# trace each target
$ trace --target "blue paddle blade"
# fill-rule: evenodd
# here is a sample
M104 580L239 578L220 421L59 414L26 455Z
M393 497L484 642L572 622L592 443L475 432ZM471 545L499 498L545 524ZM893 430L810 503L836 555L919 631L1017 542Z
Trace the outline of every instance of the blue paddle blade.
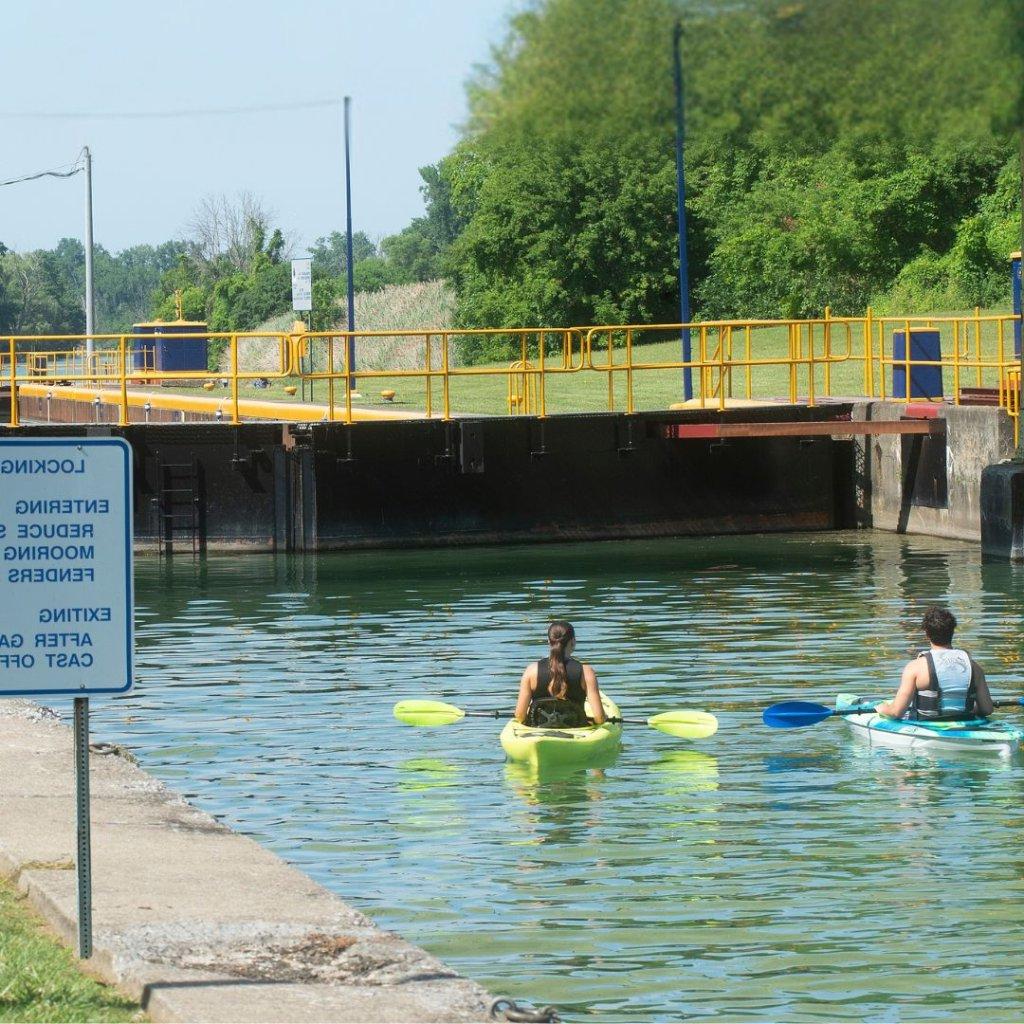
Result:
M795 728L812 725L831 717L834 713L833 709L826 706L814 703L801 701L788 701L771 706L763 711L762 718L765 725L775 728Z

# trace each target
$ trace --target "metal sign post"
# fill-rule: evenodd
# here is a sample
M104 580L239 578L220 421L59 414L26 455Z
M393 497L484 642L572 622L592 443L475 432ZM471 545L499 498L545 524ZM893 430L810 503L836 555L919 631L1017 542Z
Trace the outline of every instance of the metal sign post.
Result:
M91 870L91 836L89 770L89 698L74 698L74 754L76 779L77 887L78 893L79 957L86 960L92 956Z
M130 446L121 438L0 439L0 696L74 697L74 754L76 785L77 863L80 955L84 960L92 955L89 751L89 696L126 693L133 683L132 455Z

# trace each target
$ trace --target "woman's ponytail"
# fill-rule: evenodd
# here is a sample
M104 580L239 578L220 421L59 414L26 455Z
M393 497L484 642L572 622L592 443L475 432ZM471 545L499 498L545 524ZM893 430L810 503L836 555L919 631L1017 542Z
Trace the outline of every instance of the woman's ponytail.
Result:
M550 648L549 663L550 679L548 686L551 697L560 700L566 699L568 692L568 682L566 668L566 649L575 638L572 625L564 621L555 621L550 624L548 630L548 637Z

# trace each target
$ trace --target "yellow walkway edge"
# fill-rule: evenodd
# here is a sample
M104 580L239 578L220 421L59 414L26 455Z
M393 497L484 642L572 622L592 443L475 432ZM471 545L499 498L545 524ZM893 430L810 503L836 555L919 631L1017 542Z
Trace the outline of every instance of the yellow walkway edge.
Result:
M159 391L142 391L130 389L127 394L128 406L142 409L147 403L153 408L215 415L220 409L224 421L230 421L233 405L230 396L221 397L195 396ZM295 422L319 422L328 420L328 406L240 398L237 403L239 418ZM18 393L34 397L44 398L49 394L51 398L93 404L97 397L102 405L118 407L122 404L120 391L106 388L74 386L62 387L18 382ZM354 406L352 410L353 420L410 420L426 418L425 413L358 408ZM334 421L344 421L345 410L344 402L335 402Z

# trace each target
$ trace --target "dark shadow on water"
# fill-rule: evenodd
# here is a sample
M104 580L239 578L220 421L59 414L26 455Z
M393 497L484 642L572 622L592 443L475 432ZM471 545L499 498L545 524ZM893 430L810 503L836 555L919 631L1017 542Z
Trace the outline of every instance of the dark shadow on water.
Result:
M199 559L139 557L135 565L141 593L154 588L161 594L161 614L170 616L198 599L228 603L244 615L246 608L265 607L268 599L306 601L305 612L337 614L346 608L350 595L358 595L358 611L366 613L403 607L421 600L424 590L444 589L452 601L467 597L534 588L553 578L582 583L589 587L704 577L711 581L745 581L763 573L785 573L794 569L827 573L860 567L869 542L859 543L853 534L772 535L770 544L763 535L595 542L582 545L551 544L444 549L364 551L285 555L210 555Z

